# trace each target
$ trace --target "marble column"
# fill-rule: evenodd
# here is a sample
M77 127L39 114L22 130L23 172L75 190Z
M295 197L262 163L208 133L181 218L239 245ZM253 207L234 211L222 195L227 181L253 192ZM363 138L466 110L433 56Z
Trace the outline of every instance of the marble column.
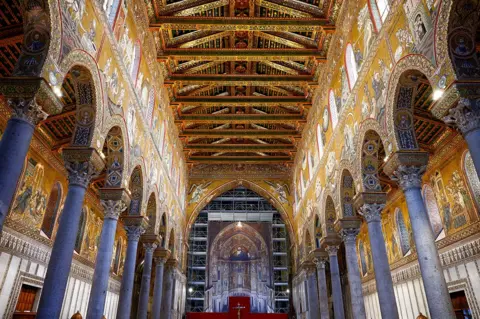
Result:
M480 99L471 99L461 97L456 107L450 109L448 116L444 117L444 121L449 125L455 126L462 134L468 146L472 160L480 178Z
M127 248L122 279L119 299L117 311L117 319L129 319L131 315L132 298L134 282L137 250L138 244L140 237L148 227L148 225L143 216L128 216L122 217L127 235Z
M421 192L422 176L426 169L426 164L428 160L428 154L424 153L410 154L409 159L423 155L424 166L411 166L399 165L393 173L391 178L397 182L403 191L406 199L419 264L424 286L427 302L431 317L440 319L455 318L455 316L448 288L445 280L441 263L436 245L434 236ZM394 157L400 162L403 154Z
M313 263L309 262L309 264L305 266L306 274L308 303L308 307L309 319L319 319L319 303L317 287L317 283L315 271L316 269Z
M104 188L100 190L100 202L104 209L104 217L99 247L95 263L95 267L89 301L86 319L101 319L104 314L104 308L108 289L108 285L110 274L110 269L118 219L121 213L126 210L130 200L125 190L120 188Z
M163 287L164 267L166 262L170 255L170 251L166 249L162 248L157 248L154 253L154 257L156 265L155 272L155 278L153 300L152 308L152 312L151 319L160 319L160 314L162 302Z
M357 235L359 234L359 230L358 226L353 228L343 228L341 231L341 236L345 246L346 260L351 298L353 319L366 319L366 313L362 288L362 284L360 274L357 256L356 241Z
M6 128L0 141L0 232L2 228L10 206L12 202L23 168L25 162L25 158L29 149L36 124L42 119L46 118L47 114L43 112L41 107L31 99L8 99L8 103L11 107L13 111L12 117L8 120Z
M327 284L325 268L328 256L328 254L324 251L315 251L316 265L317 270L318 290L319 301L320 319L329 319L329 309Z
M161 314L160 319L170 319L172 311L173 294L174 284L174 272L178 262L176 259L169 259L166 264L166 270L164 276L165 282L164 293L161 308Z
M344 319L345 317L344 309L342 288L341 283L337 252L338 254L338 246L327 246L325 249L329 255L330 269L332 288L333 301L334 307L335 319Z
M389 263L384 239L382 231L381 220L381 213L385 205L381 203L363 203L359 208L359 210L364 217L367 223L369 236L370 240L374 271L382 318L399 319L398 310L395 297ZM384 202L384 198L381 198L382 202Z
M145 251L144 264L141 283L140 293L137 312L137 319L147 319L149 299L150 293L150 285L152 269L152 263L154 250L156 249L158 244L158 240L156 235L147 234L142 236L142 239Z
M95 149L71 147L63 150L63 156L68 174L69 186L56 237L52 250L45 278L36 318L41 319L46 319L59 318L72 262L76 238L78 233L81 213L87 187L92 177L99 172L104 165L103 161Z

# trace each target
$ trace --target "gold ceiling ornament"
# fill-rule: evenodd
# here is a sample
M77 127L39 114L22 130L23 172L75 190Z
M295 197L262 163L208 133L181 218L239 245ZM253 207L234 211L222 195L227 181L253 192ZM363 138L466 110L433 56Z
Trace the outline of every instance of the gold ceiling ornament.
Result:
M262 7L273 10L283 13L287 14L292 17L297 17L302 18L313 17L313 15L312 14L301 11L291 8L278 4L263 0L255 0L255 4Z

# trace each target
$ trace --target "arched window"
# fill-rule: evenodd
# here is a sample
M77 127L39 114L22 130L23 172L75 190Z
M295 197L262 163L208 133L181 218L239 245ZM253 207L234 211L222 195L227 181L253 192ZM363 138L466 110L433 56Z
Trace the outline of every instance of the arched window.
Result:
M402 254L404 257L410 250L410 245L409 234L401 211L398 207L395 212L395 216L397 229L397 234L400 242L400 246Z
M433 189L430 185L424 185L422 193L429 219L433 232L435 238L438 240L444 237L446 235L440 236L443 230L443 225L439 210Z
M388 15L390 8L390 6L388 0L369 0L369 3L368 1L372 21L373 21L376 31L379 32L383 24L383 23Z
M332 130L335 129L336 126L338 122L338 111L333 90L330 90L329 93L329 107L331 118L332 126Z
M151 87L149 94L148 100L147 115L146 119L149 126L150 125L151 127L152 123L152 120L154 107L155 101L155 90L152 88Z
M140 45L138 41L135 44L134 49L133 56L130 73L132 81L133 81L134 85L136 85L136 82L139 70L140 64L141 54Z
M53 187L50 193L43 220L41 227L41 231L51 240L53 232L62 196L62 192L61 185L57 182Z
M104 0L103 3L103 8L106 13L109 25L113 26L118 11L120 7L120 0Z
M358 76L358 72L356 63L355 59L355 55L351 44L348 44L346 49L345 58L345 62L348 81L350 90L353 88L357 80Z
M467 179L471 193L478 210L480 210L480 181L472 159L469 150L464 155L464 159L463 163L464 173Z
M322 133L322 129L320 125L321 124L317 124L317 132L316 130L317 136L317 144L318 148L319 160L320 161L323 155L324 149Z
M363 276L365 276L367 273L367 265L366 258L365 249L363 241L360 241L359 244L359 250L361 267L361 271Z
M84 235L86 224L86 217L87 213L86 208L83 208L81 212L79 224L79 226L75 242L75 252L80 253L82 245Z

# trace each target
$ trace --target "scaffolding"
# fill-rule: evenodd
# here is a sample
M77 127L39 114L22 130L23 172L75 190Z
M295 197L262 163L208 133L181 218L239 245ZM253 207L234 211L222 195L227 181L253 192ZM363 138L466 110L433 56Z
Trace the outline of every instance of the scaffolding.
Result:
M228 191L213 200L200 212L192 226L189 241L187 269L187 312L203 312L205 308L206 268L208 241L208 221L228 221L265 222L271 223L272 231L272 252L274 295L274 311L278 313L289 313L289 274L288 237L285 224L277 210L265 199L249 189L242 187Z

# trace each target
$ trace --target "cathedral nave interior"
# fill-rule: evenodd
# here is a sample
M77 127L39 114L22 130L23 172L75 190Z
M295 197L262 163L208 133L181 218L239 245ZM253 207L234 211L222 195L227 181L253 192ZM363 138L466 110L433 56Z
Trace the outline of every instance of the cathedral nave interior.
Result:
M473 0L0 0L0 318L176 319L231 318L365 319L480 318L480 81L480 1Z

